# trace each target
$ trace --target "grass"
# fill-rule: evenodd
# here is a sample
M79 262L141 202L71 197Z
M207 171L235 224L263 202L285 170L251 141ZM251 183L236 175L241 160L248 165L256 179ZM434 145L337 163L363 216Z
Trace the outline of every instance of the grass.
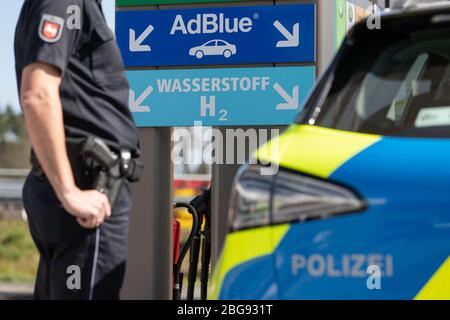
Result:
M22 221L0 221L0 282L30 282L34 281L39 257L38 253L30 236L27 223Z
M0 220L0 282L33 282L35 278L39 257L38 253L33 242L29 232L27 223L23 221L12 221ZM188 267L189 259L189 252L182 266L182 270L185 274L185 281L187 278ZM182 230L182 237L181 242L184 244L188 236L190 225Z

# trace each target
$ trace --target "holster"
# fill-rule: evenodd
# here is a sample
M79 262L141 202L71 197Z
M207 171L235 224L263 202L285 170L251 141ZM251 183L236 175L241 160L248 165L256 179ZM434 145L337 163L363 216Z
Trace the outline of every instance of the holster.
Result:
M107 195L112 208L116 201L124 181L135 182L139 181L143 168L142 163L137 159L132 157L131 151L126 150L122 150L118 153L113 152L104 141L91 135L85 140L81 153L84 165L94 172L96 177L94 184L94 188Z

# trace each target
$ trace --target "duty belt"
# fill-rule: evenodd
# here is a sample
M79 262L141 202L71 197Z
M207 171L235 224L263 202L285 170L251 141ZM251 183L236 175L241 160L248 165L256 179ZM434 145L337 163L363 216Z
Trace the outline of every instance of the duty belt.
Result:
M113 152L104 141L93 136L83 139L68 139L67 144L68 156L76 179L83 176L88 171L90 176L93 176L93 184L89 187L97 190L107 195L111 206L113 207L124 181L135 182L139 181L143 169L143 165L138 159L132 158L131 152L127 150L122 150L118 153ZM45 175L36 158L32 156L33 174L45 179ZM76 184L81 188L79 180Z

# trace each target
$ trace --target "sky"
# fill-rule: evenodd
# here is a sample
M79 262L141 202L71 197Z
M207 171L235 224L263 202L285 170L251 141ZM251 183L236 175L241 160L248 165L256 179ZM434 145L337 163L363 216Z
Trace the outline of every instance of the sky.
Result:
M8 104L12 105L15 111L20 111L17 93L16 79L14 65L15 65L13 48L14 44L14 34L17 21L24 0L1 0L0 21L2 27L0 31L0 112ZM109 25L114 29L114 0L103 0L103 8Z

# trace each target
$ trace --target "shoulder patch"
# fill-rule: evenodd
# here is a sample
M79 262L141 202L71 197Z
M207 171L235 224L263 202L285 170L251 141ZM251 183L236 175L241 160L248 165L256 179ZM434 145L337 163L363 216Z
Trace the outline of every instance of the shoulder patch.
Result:
M52 15L43 14L42 16L38 32L41 39L46 42L50 43L54 43L60 40L62 35L65 19Z

